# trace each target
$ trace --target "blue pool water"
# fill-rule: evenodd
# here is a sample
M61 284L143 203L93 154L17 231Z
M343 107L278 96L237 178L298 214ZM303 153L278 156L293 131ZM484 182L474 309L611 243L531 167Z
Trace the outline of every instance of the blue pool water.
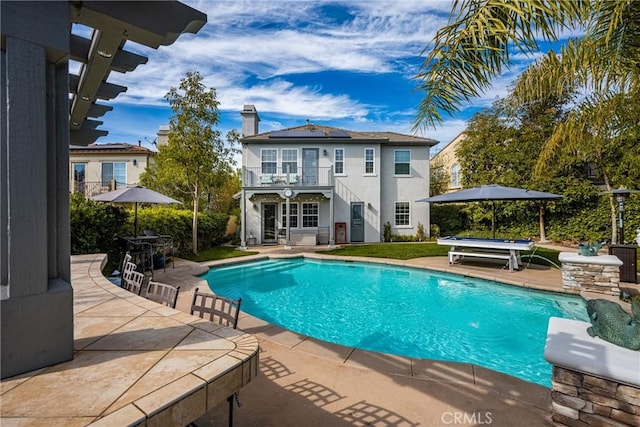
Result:
M265 321L308 336L351 347L412 357L472 363L550 387L551 367L543 358L548 320L551 316L588 321L584 302L581 298L528 290L484 280L420 269L385 266L381 264L296 259L253 262L213 268L203 276L215 293L234 298L242 297L242 310Z

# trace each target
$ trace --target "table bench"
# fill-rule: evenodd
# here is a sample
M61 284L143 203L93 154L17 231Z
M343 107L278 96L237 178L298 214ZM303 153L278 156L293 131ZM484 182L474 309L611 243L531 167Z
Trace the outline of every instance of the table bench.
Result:
M466 238L449 236L437 239L438 245L447 245L451 247L449 251L449 264L453 264L455 261L464 257L470 257L508 260L509 270L512 273L514 269L518 269L521 264L520 250L530 250L533 246L533 241L527 240L506 240L498 239Z
M508 262L510 272L513 272L513 258L510 254L504 253L482 252L474 252L459 250L460 251L451 250L448 252L449 260L449 264L453 264L457 259L461 259L464 257L489 258L490 259L500 259L507 260Z

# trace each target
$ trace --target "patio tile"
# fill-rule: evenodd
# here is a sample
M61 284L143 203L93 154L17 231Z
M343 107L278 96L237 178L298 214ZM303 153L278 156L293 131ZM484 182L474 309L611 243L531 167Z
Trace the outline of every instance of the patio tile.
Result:
M169 318L149 316L150 317L138 317L112 333L88 346L86 350L156 350L171 349L189 334L194 328Z
M237 359L228 355L225 355L212 361L201 368L194 371L193 374L210 383L224 376L229 372L237 368ZM242 381L242 377L240 374L240 384Z
M26 417L14 418L2 417L2 427L23 427L27 426L32 427L82 427L91 423L96 418L92 417L49 417L45 418L33 417Z
M218 349L231 350L235 349L235 343L211 333L198 329L193 329L193 331L181 341L176 347L176 349L183 350L203 350Z
M171 317L180 313L180 311L176 309L174 309L168 306L155 304L155 307L150 310L147 314L150 315L158 315L166 317Z
M292 348L308 338L303 335L296 333L274 325L269 326L271 327L266 328L261 332L256 335L259 337L264 337L270 340L287 347Z
M347 359L354 349L350 347L343 346L312 338L308 338L294 347L297 350L309 352L324 358L335 359L343 362Z
M459 383L474 384L474 378L473 365L465 363L458 363L424 359L412 359L412 368L414 377L427 380L437 381L443 383Z
M76 316L74 319L74 350L80 350L135 319L135 317L88 317Z
M515 377L498 372L479 366L474 366L474 376L476 384L486 387L499 394L510 398L516 401L523 402L540 408L545 410L552 411L549 405L536 405L536 402L546 402L550 394L550 389L537 384L521 380Z
M106 413L108 414L120 409L133 402L147 395L152 391L169 384L184 376L186 372L194 371L218 359L226 354L227 350L212 350L178 351L174 350L167 354L147 372L131 387L107 409Z
M346 361L345 364L375 370L381 372L410 376L412 373L412 363L411 358L387 354L377 353L355 349Z
M121 351L111 352L79 352L72 361L55 365L39 375L33 377L2 396L2 417L32 417L34 413L42 417L98 416L115 400L137 381L139 377L161 359L166 352L150 351L143 352Z
M37 375L41 372L46 371L46 367L38 370L31 371L27 373L15 376L10 378L4 379L0 382L0 395L4 394L4 393L8 392L21 384L29 380L32 376Z
M82 290L76 291L74 288L74 315L79 314L108 301L117 298L108 292L104 291L97 292L92 292L82 295Z
M193 414L200 414L205 412L206 406L206 384L204 381L192 374L188 375L177 380L136 401L135 405L141 409L148 417L146 426L151 427L157 426L162 427L174 425L186 425L193 420Z
M91 424L94 427L129 426L143 426L146 418L143 412L132 404L129 404Z
M128 316L139 316L145 312L145 309L120 298L114 298L110 299L76 314L80 316L87 316L108 317L113 316L117 317Z
M253 334L264 331L267 328L271 326L271 324L263 320L257 318L248 314L241 312L238 324L238 328L251 334Z

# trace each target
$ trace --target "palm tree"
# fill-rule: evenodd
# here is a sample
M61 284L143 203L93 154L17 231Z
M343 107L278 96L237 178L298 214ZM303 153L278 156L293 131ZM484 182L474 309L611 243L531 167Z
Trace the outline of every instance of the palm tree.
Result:
M490 86L492 78L511 65L509 48L514 47L527 55L540 50L536 38L555 41L562 30L584 29L584 36L571 40L561 48L560 54L551 51L531 66L519 77L512 95L523 103L571 90L585 94L583 100L576 105L564 122L555 129L539 159L536 171L541 174L554 155L560 151L577 153L595 160L604 176L608 191L612 185L602 151L615 142L628 137L621 132L625 126L621 121L625 114L625 103L637 103L640 93L640 2L631 0L613 1L609 0L528 2L509 0L470 0L465 2L455 1L449 23L436 34L433 50L427 56L416 78L422 81L418 87L425 92L414 127L433 126L442 121L441 112L452 114L463 103L479 95ZM612 200L612 241L616 242L615 207Z
M442 121L441 112L450 113L457 111L460 105L479 95L491 86L491 79L513 64L510 59L510 49L514 48L525 54L532 54L540 51L537 39L556 41L562 30L584 29L585 36L574 41L563 50L563 59L573 67L574 73L597 89L607 89L613 87L627 87L637 79L640 54L640 3L632 0L611 1L607 0L582 1L578 0L560 0L541 2L514 0L477 0L459 1L454 1L449 24L436 33L432 49L426 57L416 78L421 82L418 87L424 94L415 123L416 127L433 126Z

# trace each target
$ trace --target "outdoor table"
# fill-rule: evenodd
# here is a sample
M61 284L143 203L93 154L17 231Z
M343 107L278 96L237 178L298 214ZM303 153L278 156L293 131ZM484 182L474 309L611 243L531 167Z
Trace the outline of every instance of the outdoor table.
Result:
M148 270L150 270L153 276L153 266L154 242L157 241L157 236L140 236L136 237L130 236L119 237L126 244L126 250L132 257L135 263L140 267L140 271L143 273Z
M437 240L438 245L448 245L451 247L449 251L449 264L453 264L455 260L464 258L465 256L482 258L503 259L508 261L509 271L513 272L514 268L517 269L522 265L520 253L521 250L531 250L534 244L532 240L489 239L481 238L448 236Z

